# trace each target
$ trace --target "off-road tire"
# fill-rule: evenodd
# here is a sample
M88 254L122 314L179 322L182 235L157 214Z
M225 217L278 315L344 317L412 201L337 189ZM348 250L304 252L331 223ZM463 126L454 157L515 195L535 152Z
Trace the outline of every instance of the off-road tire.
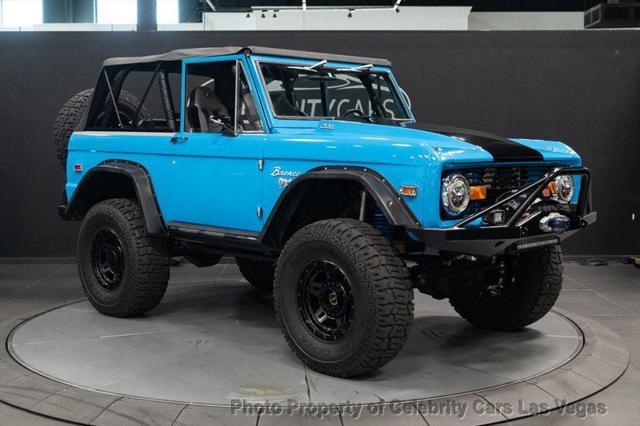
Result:
M240 271L245 279L253 286L263 291L272 291L273 287L275 271L275 265L274 263L257 260L246 258L236 258L236 262Z
M79 124L85 112L89 107L94 91L94 89L87 89L71 97L63 106L59 111L53 127L53 139L57 157L63 169L65 170L68 151L68 143L71 135ZM122 90L118 100L118 108L127 116L133 116L139 104L138 99L132 94L126 91ZM142 119L147 118L149 114L143 107L138 118Z
M81 225L77 245L78 267L83 288L91 304L101 313L116 317L130 317L142 314L154 308L161 300L166 290L170 272L170 261L166 239L149 237L145 229L142 210L136 201L128 199L110 199L101 202L92 207L85 216ZM101 230L111 231L120 239L124 259L123 278L114 290L107 289L100 285L93 267L92 254L94 239Z
M341 377L352 377L371 372L386 364L396 356L406 342L413 321L413 292L407 267L389 242L383 235L368 224L350 219L331 219L313 223L301 229L288 240L277 262L274 285L274 300L276 316L288 344L299 359L313 370L329 375ZM331 261L343 270L351 286L353 297L353 321L343 337L336 341L328 342L317 337L306 327L298 308L298 280L306 266L317 260Z
M529 252L519 254L516 261L514 288L500 296L481 295L469 288L461 285L454 292L449 301L458 314L476 326L487 329L501 331L512 331L520 329L537 321L547 314L556 301L561 290L563 271L561 251L560 246L552 246Z

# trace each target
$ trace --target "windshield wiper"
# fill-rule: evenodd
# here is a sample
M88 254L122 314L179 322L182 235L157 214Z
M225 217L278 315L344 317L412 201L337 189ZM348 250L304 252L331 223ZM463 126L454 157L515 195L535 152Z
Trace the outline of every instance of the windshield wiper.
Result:
M326 60L322 60L318 62L309 66L288 66L287 68L291 69L304 70L304 71L317 72L317 68L320 68L324 66L328 61Z
M367 64L365 65L357 66L349 68L339 68L335 71L346 72L351 72L369 70L367 69L373 68L374 64Z
M342 120L355 121L355 120L362 121L373 124L384 124L401 126L402 123L412 121L409 119L395 119L386 117L382 117L377 115L353 115L351 116L338 118Z

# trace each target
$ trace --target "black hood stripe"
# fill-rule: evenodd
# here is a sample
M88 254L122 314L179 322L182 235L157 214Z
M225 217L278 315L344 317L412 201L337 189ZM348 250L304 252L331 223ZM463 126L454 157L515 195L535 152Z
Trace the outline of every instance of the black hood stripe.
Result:
M467 129L422 123L411 123L408 127L432 132L463 139L467 142L480 147L489 152L494 158L496 162L542 161L544 159L541 153L527 146L506 138L499 136Z

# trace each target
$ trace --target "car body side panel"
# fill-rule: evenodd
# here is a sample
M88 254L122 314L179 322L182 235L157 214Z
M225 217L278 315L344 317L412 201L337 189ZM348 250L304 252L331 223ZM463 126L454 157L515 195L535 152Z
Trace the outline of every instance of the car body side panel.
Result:
M117 132L80 132L73 135L70 142L67 166L67 199L71 198L82 177L92 168L107 160L129 160L143 165L149 173L165 223L176 221L229 228L257 231L262 230L262 219L257 217L256 210L261 198L260 174L258 168L258 160L261 156L264 142L264 134L251 134L234 137L221 135L199 134L176 144L170 141L173 134L148 134ZM82 164L83 172L75 172L73 164Z
M417 186L421 192L425 190L426 170L438 167L433 152L420 146L394 141L385 132L391 126L380 126L369 131L367 135L361 135L365 128L374 127L359 123L344 123L345 129L335 131L329 128L324 128L322 123L315 129L279 131L268 135L265 147L265 171L263 179L263 203L265 216L269 216L284 188L296 177L314 168L324 166L354 166L368 168L384 176L396 191L403 185ZM424 205L420 192L418 197L404 199L417 218L422 218ZM328 122L322 122L328 124L339 124Z
M139 163L144 166L151 176L152 183L157 194L160 208L164 213L172 190L169 175L171 165L172 145L170 141L174 134L170 133L97 132L88 131L73 133L70 139L67 163L67 175L66 190L67 198L71 199L81 179L94 167L107 160L127 160ZM81 165L82 172L78 172L74 170L74 165Z

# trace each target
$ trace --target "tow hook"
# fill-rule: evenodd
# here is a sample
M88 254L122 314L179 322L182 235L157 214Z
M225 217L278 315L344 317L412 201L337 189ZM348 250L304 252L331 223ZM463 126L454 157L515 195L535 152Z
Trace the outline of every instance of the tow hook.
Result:
M552 232L561 233L566 231L570 228L571 220L566 216L556 212L554 212L542 218L539 222L539 227L542 231L547 233Z

